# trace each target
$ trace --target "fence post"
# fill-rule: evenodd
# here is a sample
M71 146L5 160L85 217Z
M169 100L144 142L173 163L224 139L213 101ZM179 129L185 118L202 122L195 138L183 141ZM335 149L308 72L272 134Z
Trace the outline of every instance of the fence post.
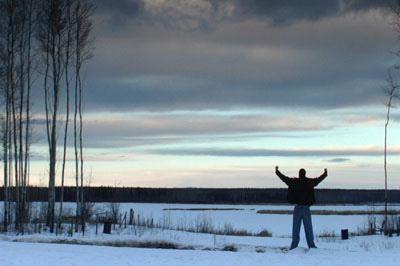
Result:
M103 233L110 234L111 234L111 228L112 224L111 220L106 220L104 223ZM115 231L115 228L114 229Z
M98 233L98 226L99 218L98 214L96 214L96 236Z
M134 222L134 210L132 209L130 209L129 224L130 225L132 225Z
M342 229L341 232L341 236L342 240L347 240L348 238L348 229Z
M74 236L73 235L73 231L74 223L72 219L71 221L69 233L70 237Z
M397 236L399 236L400 234L400 216L398 217L397 228Z

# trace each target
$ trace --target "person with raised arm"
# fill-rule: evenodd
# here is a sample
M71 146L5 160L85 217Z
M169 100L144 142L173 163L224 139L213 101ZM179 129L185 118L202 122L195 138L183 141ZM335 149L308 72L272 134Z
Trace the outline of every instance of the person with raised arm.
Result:
M276 165L275 170L276 175L288 186L288 191L287 198L289 202L294 205L292 233L292 241L290 249L294 249L298 246L300 239L301 222L303 222L307 243L309 248L316 248L314 241L314 239L310 207L315 203L314 187L315 187L327 177L328 173L326 168L324 169L324 173L317 178L307 178L305 169L299 169L299 176L294 178L288 177L281 173Z

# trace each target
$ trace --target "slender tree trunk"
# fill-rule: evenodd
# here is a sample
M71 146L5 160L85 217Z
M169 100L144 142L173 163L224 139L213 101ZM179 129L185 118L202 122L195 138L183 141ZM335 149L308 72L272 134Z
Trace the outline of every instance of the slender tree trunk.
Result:
M12 77L11 72L11 29L12 19L11 17L12 13L10 7L10 2L7 2L4 8L4 13L9 16L8 21L7 33L5 35L7 46L6 48L4 61L6 62L6 69L5 74L6 78L5 93L5 109L6 107L5 116L6 114L5 120L3 140L3 145L4 179L5 197L4 204L4 231L8 231L9 215L9 172L9 168L10 162L9 158L10 154L9 150L10 148L10 110L10 102L11 80Z
M7 113L8 111L6 106L6 120L4 124L3 135L3 164L4 170L3 168L4 186L4 207L3 211L4 211L3 231L6 232L8 231L8 206L9 202L8 189L8 159L7 161L8 153L8 144L7 140L8 136L8 115Z
M81 187L80 191L81 211L81 216L82 230L84 233L85 229L85 217L84 190L84 180L83 161L84 163L83 156L83 135L82 137L83 129L83 122L82 117L83 119L82 112L82 86L80 76L80 74L78 79L79 83L79 141L80 161L80 173Z
M81 69L84 61L90 58L92 49L93 49L92 42L90 35L92 28L92 23L90 18L93 13L94 6L86 0L78 0L76 3L74 16L76 25L75 38L75 102L74 127L74 134L76 175L77 197L77 202L80 201L80 213L83 232L84 231L85 221L84 186L84 171L83 138L83 119L82 100L83 90L81 76Z
M70 106L70 85L69 68L70 60L71 40L72 28L71 13L72 1L68 1L67 6L68 29L67 38L66 54L65 67L64 65L65 71L66 97L66 118L64 132L63 158L62 167L61 184L60 199L59 222L59 229L61 226L62 214L63 210L64 192L65 169L66 161L68 129L69 122Z
M10 117L9 110L9 96L8 98L9 86L7 81L6 88L6 107L4 127L3 134L3 152L4 176L3 174L4 180L4 232L8 232L8 220L9 200L9 196L8 177L9 173L8 168L9 161L8 160L8 156L9 144L8 140L9 132L9 115Z
M76 27L77 25L76 34L76 64L75 68L76 72L75 75L76 81L76 115L78 115L77 128L78 130L77 135L77 140L79 148L79 156L76 150L77 158L77 178L80 179L79 197L80 205L80 214L82 227L82 231L84 231L84 213L83 190L83 168L82 145L82 99L81 101L82 93L82 89L80 76L81 58L81 49L80 45L81 31L81 25L82 21L80 19L80 9L81 7L79 2L78 4L76 14L77 15L76 20Z
M386 120L384 130L384 171L385 183L384 200L385 204L384 217L384 231L386 235L388 232L388 222L387 218L388 200L388 195L387 188L388 190L388 185L387 178L388 180L387 167L387 143L388 127L390 119L390 113L391 109L393 106L393 101L395 98L399 98L397 91L399 87L399 86L393 79L390 71L388 71L388 76L387 80L388 84L388 88L385 91L389 98L387 106Z
M79 6L75 6L75 27L76 27L74 32L75 36L75 77L74 110L74 141L75 163L75 169L76 191L76 220L75 231L78 231L79 218L82 214L81 209L82 209L80 197L79 172L79 151L78 147L79 143L78 136L79 124L78 126L79 94L78 74L79 60L79 27L78 10Z
M53 104L51 120L50 153L50 162L49 185L49 206L48 211L50 231L52 233L54 232L55 212L55 181L56 173L57 151L57 118L59 105L60 83L59 74L60 76L59 62L59 55L52 57L53 71L52 70L53 77ZM59 48L59 44L60 40L56 40L58 41L53 43ZM57 54L56 53L53 49L53 54Z
M9 56L10 60L9 71L10 79L9 77L10 85L10 99L11 115L11 119L12 139L14 163L15 196L16 206L15 204L16 220L16 224L17 230L19 227L20 215L19 208L20 204L19 185L18 152L18 131L17 126L18 122L17 117L17 108L16 104L17 102L16 95L17 91L15 74L14 73L16 69L16 56L17 52L16 45L16 18L15 20L16 2L11 2L13 3L9 3L10 7L9 20Z
M44 86L45 109L46 127L46 133L49 150L49 158L51 162L52 146L51 147L50 120L50 110L49 106L50 102L49 87L48 82L49 84L50 62L50 52L49 54L50 46L50 26L51 22L50 19L47 21L47 25L41 27L45 27L46 33L43 34L46 35L46 39L42 41L44 46L42 49L46 50L45 57L45 63ZM50 206L48 206L46 223L49 227L51 222L50 219ZM50 205L51 194L50 183L49 185L49 193L48 197L49 201L48 205ZM50 170L52 164L50 161ZM49 175L49 181L50 179L50 173ZM50 172L51 174L51 169Z
M75 99L74 120L74 142L75 164L75 170L76 192L76 215L75 232L78 232L78 226L81 206L80 201L80 196L79 175L79 164L78 143L78 118L77 120L78 112L78 84L76 76L76 72L75 75Z
M25 69L26 59L26 49L27 37L26 32L27 22L26 18L27 14L26 5L26 0L20 0L20 5L21 19L19 31L20 32L19 47L19 59L20 63L19 80L20 84L19 91L19 104L17 108L19 112L18 117L18 127L17 131L18 139L18 159L19 171L17 177L19 185L18 191L19 197L18 201L19 203L17 208L19 213L18 222L22 235L24 232L25 208L24 196L25 184L23 174L25 173L24 168L24 140L23 136L24 130L24 108L26 108L25 103L25 85L26 73Z
M384 134L384 173L385 181L384 204L385 202L384 213L385 213L384 220L385 223L384 228L385 234L387 231L387 203L388 199L387 194L387 131L390 117L390 113L392 97L390 97L387 110L386 120Z
M28 23L28 37L27 42L28 40L27 49L28 49L27 54L27 87L26 108L26 112L25 117L26 115L25 136L25 150L24 171L23 178L24 182L23 199L26 204L27 200L27 187L29 184L28 167L29 169L30 147L31 140L30 133L31 121L30 106L31 102L30 101L31 96L32 76L32 42L33 24L34 0L29 0Z

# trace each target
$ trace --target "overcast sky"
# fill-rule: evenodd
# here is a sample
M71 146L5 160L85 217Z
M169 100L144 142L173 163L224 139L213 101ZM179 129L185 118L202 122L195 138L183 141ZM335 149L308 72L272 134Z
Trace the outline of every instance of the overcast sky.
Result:
M93 35L96 39L94 57L85 67L85 121L86 171L94 185L109 185L171 187L280 187L285 186L274 175L274 166L279 165L282 171L290 176L296 176L299 168L304 167L310 177L320 176L324 168L328 168L329 178L320 186L332 188L383 188L383 127L385 120L385 98L381 88L385 86L386 70L399 61L394 54L399 44L398 37L391 24L393 18L387 0L307 0L301 1L263 0L96 0ZM400 186L398 111L394 110L389 131L389 186L396 189ZM38 158L34 172L39 178L46 175L46 164ZM36 145L36 158L46 156L40 144L43 140Z

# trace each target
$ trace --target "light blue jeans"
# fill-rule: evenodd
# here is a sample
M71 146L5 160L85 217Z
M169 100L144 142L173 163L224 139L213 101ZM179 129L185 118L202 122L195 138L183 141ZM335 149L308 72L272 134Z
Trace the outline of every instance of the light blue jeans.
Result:
M293 217L292 238L291 249L293 249L297 247L299 243L300 239L300 235L301 223L303 220L304 229L307 242L309 248L315 248L314 238L313 231L311 215L310 208L308 205L296 205L294 209Z

